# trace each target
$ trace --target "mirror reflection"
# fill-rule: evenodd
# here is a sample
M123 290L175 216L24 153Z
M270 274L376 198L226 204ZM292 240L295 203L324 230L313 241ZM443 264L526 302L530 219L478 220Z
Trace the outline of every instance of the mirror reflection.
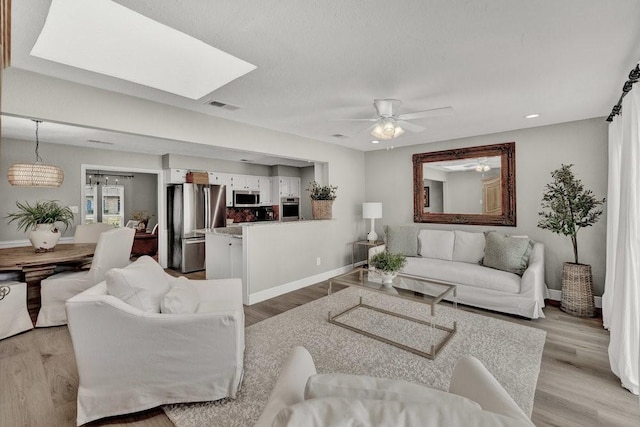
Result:
M423 163L423 182L424 194L423 213L462 213L492 215L498 215L502 214L501 179L501 157L497 156L473 158Z
M487 225L516 226L515 163L515 142L499 144L459 148L448 150L419 153L412 155L414 182L414 222L433 223Z

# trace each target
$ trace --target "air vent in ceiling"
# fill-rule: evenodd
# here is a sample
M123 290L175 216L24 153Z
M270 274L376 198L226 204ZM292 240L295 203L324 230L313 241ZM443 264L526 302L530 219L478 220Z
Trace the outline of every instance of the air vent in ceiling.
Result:
M97 140L88 140L88 142L93 143L107 145L114 145L114 143L113 142L109 142Z
M347 138L347 136L342 134L337 133L330 136L333 136L331 137L340 138Z
M212 101L208 102L208 104L215 107L232 111L237 111L240 107L225 103L217 101L213 100L215 101Z

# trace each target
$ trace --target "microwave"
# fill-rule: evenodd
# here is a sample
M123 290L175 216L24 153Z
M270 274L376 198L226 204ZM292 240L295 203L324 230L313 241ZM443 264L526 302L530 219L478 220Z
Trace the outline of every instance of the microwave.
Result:
M259 191L237 190L233 192L233 207L256 207L260 206L260 196Z

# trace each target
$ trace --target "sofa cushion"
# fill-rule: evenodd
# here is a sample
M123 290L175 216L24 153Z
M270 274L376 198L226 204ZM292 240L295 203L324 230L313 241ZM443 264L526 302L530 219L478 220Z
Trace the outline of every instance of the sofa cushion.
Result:
M411 225L409 226L385 226L386 244L389 251L393 253L399 253L408 256L418 256L418 227Z
M280 411L274 420L272 427L284 427L303 426L308 427L379 426L386 427L409 426L434 427L449 426L481 427L507 427L532 426L531 423L478 409L460 408L453 399L445 404L427 401L419 402L386 401L382 400L345 398L335 398L331 397L305 400L290 406Z
M485 234L481 232L479 233L475 233L456 230L454 232L455 239L454 240L454 246L452 260L457 261L478 264L484 256L485 242Z
M195 313L199 304L199 299L198 292L185 276L181 276L176 279L171 286L171 288L164 296L161 302L161 312L165 314L186 314Z
M462 262L448 261L430 258L408 257L406 266L401 271L406 274L443 281L462 284L473 287L488 289L515 294L520 293L521 278L517 275L509 272L488 268L482 265Z
M451 261L453 256L454 242L455 236L453 231L441 230L435 230L423 229L418 233L419 249L419 255L423 257L446 260Z
M526 238L506 236L496 232L491 231L486 234L485 254L482 262L485 266L522 275L528 266L529 257L533 248L533 241Z
M330 397L357 398L366 399L389 400L408 402L423 402L427 401L442 404L454 401L460 408L473 409L480 409L480 405L467 398L406 381L360 375L340 374L320 374L309 377L306 384L304 398L308 399Z
M108 271L105 275L107 289L109 294L118 298L126 303L143 311L156 313L160 313L160 303L170 288L167 278L167 275L159 264L149 256L143 256L134 262L123 268L115 268Z

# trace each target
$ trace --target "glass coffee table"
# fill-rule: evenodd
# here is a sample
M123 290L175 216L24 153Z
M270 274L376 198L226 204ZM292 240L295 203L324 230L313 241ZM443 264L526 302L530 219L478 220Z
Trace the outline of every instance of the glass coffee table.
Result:
M391 284L384 284L376 272L361 268L358 268L350 272L330 279L328 293L331 299L333 284L336 284L365 289L369 291L422 303L429 307L432 321L427 321L363 303L362 295L359 299L359 303L334 315L330 310L327 318L329 322L366 336L433 360L456 333L457 325L454 320L452 327L437 324L435 318L435 306L446 297L452 297L454 306L457 308L456 298L457 294L456 285L408 275L398 274ZM340 318L359 308L370 310L417 324L441 331L442 338L436 342L432 342L428 352L349 324L342 322Z

